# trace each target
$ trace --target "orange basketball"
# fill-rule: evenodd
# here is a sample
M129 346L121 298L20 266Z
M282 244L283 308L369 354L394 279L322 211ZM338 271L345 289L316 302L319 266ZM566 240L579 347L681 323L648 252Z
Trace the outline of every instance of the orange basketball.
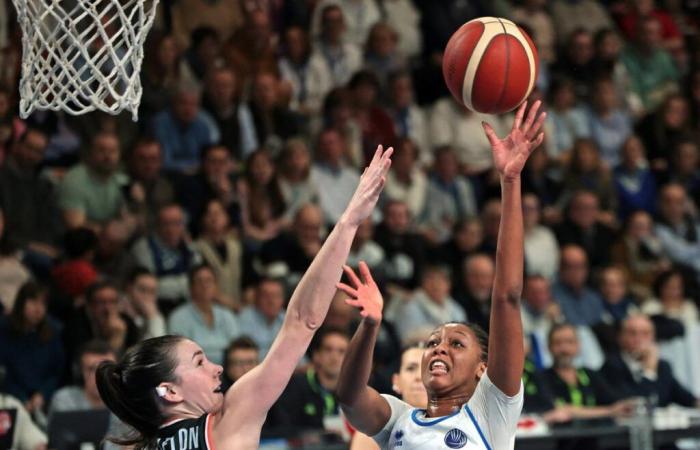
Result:
M530 37L519 27L507 19L490 17L482 17L467 22L454 33L447 44L443 59L443 74L447 85L453 96L461 103L470 109L483 113L503 113L514 109L524 101L533 89L538 73L538 60L537 51Z

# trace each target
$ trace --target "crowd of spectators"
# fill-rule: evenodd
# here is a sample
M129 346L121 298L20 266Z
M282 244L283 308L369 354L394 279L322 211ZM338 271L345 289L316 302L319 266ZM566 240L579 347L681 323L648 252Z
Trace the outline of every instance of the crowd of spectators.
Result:
M467 20L485 15L513 19L531 35L539 50L539 77L530 99L542 99L548 114L545 141L533 154L523 174L526 270L522 306L528 361L525 378L530 410L544 411L553 422L587 415L575 408L610 405L599 414L621 414L620 396L652 396L658 404L696 405L691 386L683 386L669 363L659 357L658 344L689 336L699 326L700 277L700 3L687 0L163 0L145 46L139 120L96 112L80 116L39 110L23 121L18 114L21 38L11 2L0 0L0 364L7 372L2 388L44 430L57 411L103 407L90 379L96 360L118 357L131 343L172 332L196 339L211 360L224 365L226 383L232 383L264 357L283 320L286 300L351 196L369 156L378 144L396 148L378 211L359 228L348 264L367 261L386 296L385 319L376 351L373 384L383 392L391 392L391 378L404 346L426 337L424 332L445 321L466 320L487 328L500 212L499 185L481 122L487 120L502 137L512 118L471 112L451 99L442 77L442 52L451 34ZM339 294L307 361L269 417L269 433L301 427L323 428L338 409L333 392L343 354L358 317ZM593 384L613 387L567 399L565 386ZM24 448L38 449L47 441L34 426Z

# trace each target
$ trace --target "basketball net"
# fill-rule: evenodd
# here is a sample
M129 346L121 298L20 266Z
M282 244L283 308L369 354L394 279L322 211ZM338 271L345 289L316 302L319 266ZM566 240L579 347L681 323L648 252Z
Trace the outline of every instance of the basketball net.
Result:
M158 0L13 0L22 32L22 45L23 49L20 87L20 116L26 119L35 109L61 111L76 115L98 110L117 115L123 110L131 111L134 122L138 119L138 109L142 92L140 73L143 56L143 44L154 19Z

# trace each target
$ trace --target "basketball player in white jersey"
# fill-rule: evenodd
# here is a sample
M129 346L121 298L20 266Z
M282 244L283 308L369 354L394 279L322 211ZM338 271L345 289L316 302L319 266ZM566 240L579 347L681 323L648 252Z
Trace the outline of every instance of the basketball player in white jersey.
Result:
M520 311L520 298L523 281L523 227L520 175L531 152L542 143L544 135L539 131L545 119L545 113L538 114L541 102L535 102L524 121L526 103L518 109L511 132L505 139L499 139L488 124L483 125L492 148L495 168L500 172L502 195L502 210L496 258L496 270L492 298L489 336L473 324L447 323L432 331L422 358L422 380L428 392L428 409L417 409L392 396L381 395L367 385L371 370L372 354L382 318L383 299L365 263L360 265L361 281L349 267L344 269L353 286L339 283L338 287L349 295L348 303L360 309L363 319L352 340L344 361L337 390L342 409L351 424L358 430L373 437L382 449L418 450L452 449L513 450L517 423L523 404L523 390L521 380L524 362L523 338Z
M179 336L162 336L138 343L115 363L102 363L97 370L97 386L104 403L123 421L137 432L117 442L123 445L133 445L136 449L187 450L251 450L258 449L261 429L269 409L281 395L316 331L324 321L342 272L342 262L346 260L358 227L373 211L385 181L391 162L392 149L384 150L379 146L370 165L365 171L349 204L296 288L289 303L283 325L263 362L238 380L224 395L222 391L222 367L209 361L199 345L193 341Z

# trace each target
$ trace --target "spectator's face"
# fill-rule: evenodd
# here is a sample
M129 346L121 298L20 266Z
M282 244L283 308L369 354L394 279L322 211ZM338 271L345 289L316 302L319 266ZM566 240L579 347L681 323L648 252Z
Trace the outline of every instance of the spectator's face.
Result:
M339 165L344 152L343 143L341 136L336 131L328 130L323 133L319 139L319 153L323 161L331 165Z
M499 200L489 200L484 206L482 214L482 221L484 228L485 235L494 240L498 234L500 224L501 212L501 204Z
M618 304L625 298L626 294L625 276L619 269L613 268L609 268L604 271L601 278L601 285L600 287L601 293L605 301L610 304Z
M390 232L394 234L402 234L407 233L410 222L410 217L408 207L403 203L395 202L387 206L384 220Z
M680 144L677 148L678 155L677 158L677 170L682 173L688 174L692 174L696 172L698 167L698 148L696 143L687 141Z
M168 207L160 210L158 224L159 236L165 244L173 248L177 247L185 237L185 222L183 213L180 208L172 207Z
M639 167L644 162L645 156L645 151L642 143L640 139L636 137L630 137L624 144L622 148L622 154L623 164L627 167L631 169Z
M610 111L616 109L618 105L617 93L613 84L611 81L604 81L597 83L594 95L594 103L597 109L604 112Z
M260 313L269 321L275 320L279 315L284 305L284 290L281 282L271 281L262 282L257 288L256 295L256 306Z
M157 179L160 173L162 165L161 148L156 142L136 146L132 159L132 174L136 180L145 181L153 181Z
M259 186L264 186L271 182L274 175L274 166L268 154L260 151L250 162L249 167L253 181Z
M310 154L305 144L295 142L289 150L288 156L285 161L286 168L289 173L296 174L302 174L308 171L310 164Z
M634 5L637 12L639 16L645 16L651 13L655 8L655 4L654 0L634 0Z
M469 292L476 299L480 302L487 302L490 298L494 277L494 265L490 258L486 256L475 256L467 261L465 269L465 284Z
M236 80L234 72L230 70L218 70L213 74L208 83L207 90L210 101L221 107L231 106L233 104L236 88Z
M451 283L447 275L438 270L434 270L424 275L422 282L422 288L430 299L434 302L440 304L444 304L450 292Z
M259 364L259 353L256 349L241 348L230 351L227 357L226 373L229 379L235 382L248 372L254 368Z
M337 378L340 373L341 366L349 344L348 338L340 334L330 333L324 337L323 341L320 346L312 356L312 362L317 372L323 373L330 378Z
M554 104L557 109L565 110L575 105L576 99L574 90L573 85L569 84L564 84L557 89L554 96Z
M465 252L470 252L475 251L480 247L483 242L483 228L480 221L476 220L471 220L466 222L459 228L455 234L455 243L459 249Z
M409 141L404 141L399 151L393 156L392 166L393 170L398 174L405 176L410 175L414 166L416 149L413 143Z
M457 158L453 151L440 153L436 159L435 164L435 170L437 175L443 180L448 182L453 180L457 176L459 169Z
M652 235L652 228L653 222L650 215L645 212L636 212L630 220L628 227L628 234L635 239L640 240L648 237Z
M671 129L680 129L684 127L688 120L688 103L682 98L676 97L669 101L663 113L663 118L665 126Z
M29 328L33 329L39 325L46 317L46 297L42 295L36 298L31 298L26 301L23 312L25 323Z
M395 392L402 397L402 399L410 405L419 408L425 408L428 400L426 388L423 384L421 376L421 361L423 353L423 349L415 347L407 349L402 355L399 372L393 375L392 382Z
M642 47L647 50L652 50L658 48L661 44L662 40L661 31L661 26L658 20L652 17L642 20L643 23L639 26L638 35L637 36Z
M531 228L539 224L540 218L540 207L539 200L536 195L529 194L524 195L522 200L523 206L523 216L524 220L525 228Z
M43 159L48 142L46 136L41 133L31 130L30 130L22 142L18 142L18 149L17 156L21 164L26 165L30 167L34 167L40 163Z
M131 285L127 286L127 293L135 307L140 313L144 311L144 305L156 303L158 292L158 279L153 275L145 274L136 278Z
M622 350L636 357L641 356L649 347L653 345L655 339L653 326L650 320L643 316L634 316L624 320L620 336L620 346Z
M375 86L371 82L367 81L363 81L354 88L352 92L356 107L363 109L370 108L375 104L377 97L378 92Z
M163 68L168 68L174 66L177 61L179 54L176 42L173 36L169 36L162 40L158 49L158 61Z
M539 277L528 277L525 283L523 295L523 299L531 309L538 313L543 314L551 304L551 294L549 282L545 278Z
M199 94L192 92L180 92L175 98L173 104L173 112L176 119L183 124L190 124L195 120L199 111Z
M684 285L682 277L678 274L675 274L667 279L660 289L660 300L664 303L669 302L669 303L682 301L685 295L684 292Z
M563 283L573 289L580 289L584 287L588 276L588 263L586 254L580 247L567 247L562 251L560 267L560 278Z
M271 74L260 74L255 78L253 90L254 100L261 109L266 110L270 110L277 106L278 100L277 81Z
M81 356L80 363L80 367L83 383L83 388L87 397L92 399L101 398L97 389L95 376L98 365L105 361L115 362L117 357L112 353L101 354L97 353L86 353Z
M298 240L302 242L316 242L320 240L321 236L321 229L323 225L323 219L320 210L314 206L306 206L299 210L295 222L294 229Z
M104 287L93 293L92 299L89 299L87 303L87 307L90 313L91 317L95 322L97 326L101 329L105 328L110 318L119 315L119 292L111 287Z
M210 36L203 39L200 43L195 50L199 61L205 64L211 64L218 59L220 52L220 46L217 38Z
M672 223L678 223L683 220L686 212L687 198L685 190L680 185L669 185L662 191L660 208L663 216L668 221Z
M602 60L607 61L613 61L618 59L620 53L622 48L622 44L620 38L616 33L612 32L608 32L599 44L598 49L598 55Z
M115 172L118 168L120 156L120 151L119 142L116 136L103 134L96 137L93 144L90 155L91 168L102 175L107 176Z
M573 223L584 229L589 229L595 225L599 212L598 198L594 195L589 193L579 193L572 200L570 208L570 218Z
M398 109L408 108L413 102L413 86L411 78L408 76L401 76L394 80L391 86L391 96L394 107Z
M257 10L250 15L250 30L252 35L259 45L266 44L268 43L270 36L270 22L266 13L260 10Z
M211 201L208 205L203 218L203 227L205 232L220 233L228 229L229 224L229 220L227 212L219 201Z
M549 344L551 353L554 361L554 366L558 368L567 368L573 366L573 362L579 351L579 345L575 329L572 327L569 326L558 329L552 336Z
M302 61L306 55L308 50L308 40L305 33L301 27L291 27L286 31L285 36L288 56L293 61Z
M206 179L211 181L214 180L218 180L222 177L228 176L232 166L231 155L225 147L216 147L216 148L209 150L203 161L202 168Z
M397 38L394 31L387 26L381 25L375 25L372 30L369 37L369 47L371 52L377 56L386 57L390 56L395 51Z
M190 289L192 300L197 303L209 304L209 303L213 302L217 294L217 288L216 279L214 274L209 268L202 268L195 273L192 278Z
M106 224L102 229L99 237L98 248L99 255L106 258L116 255L122 252L129 238L129 232L124 224L116 219Z
M344 17L340 8L330 8L324 12L322 16L322 21L321 28L324 39L331 43L335 44L339 43L342 39L345 29Z
M570 53L572 60L575 64L582 65L586 64L591 61L594 55L593 37L587 31L582 33L578 33L573 39L570 49Z

